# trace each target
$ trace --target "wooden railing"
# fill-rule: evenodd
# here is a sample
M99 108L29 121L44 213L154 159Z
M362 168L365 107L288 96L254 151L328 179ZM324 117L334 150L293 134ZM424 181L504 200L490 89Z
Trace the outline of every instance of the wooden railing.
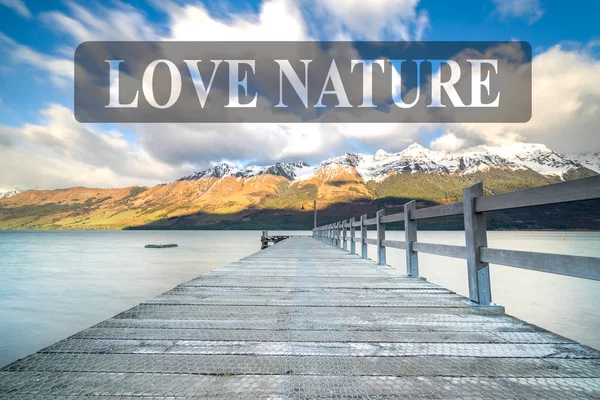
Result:
M600 175L550 185L485 197L482 183L478 183L463 189L463 201L421 209L417 209L415 201L406 202L403 213L385 215L385 210L379 210L374 218L367 218L366 214L361 216L359 220L354 218L318 227L313 230L314 237L346 250L349 241L351 253L356 254L356 243L361 243L361 256L367 259L367 248L368 244L377 246L377 260L380 265L386 265L386 248L402 249L406 251L406 276L411 277L419 277L418 252L463 259L467 261L469 288L469 295L472 302L481 305L491 305L489 263L496 264L587 279L600 280L600 258L487 248L486 212L526 207L596 199L600 199ZM417 220L458 215L463 214L466 246L449 245L419 242L417 236ZM386 239L385 224L404 221L404 241ZM367 238L367 226L376 226L377 238ZM357 237L357 227L361 235Z

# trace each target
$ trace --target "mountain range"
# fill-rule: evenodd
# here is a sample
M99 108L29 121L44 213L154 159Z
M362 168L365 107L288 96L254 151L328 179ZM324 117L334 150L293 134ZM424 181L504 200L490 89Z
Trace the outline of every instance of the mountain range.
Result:
M462 187L483 180L486 194L494 194L600 174L600 153L584 155L562 155L541 144L518 143L502 146L479 146L453 152L435 151L415 143L399 153L391 153L381 150L372 155L356 153L330 158L312 166L304 162L283 162L264 166L252 165L243 167L228 163L221 163L205 170L190 174L172 182L151 187L139 186L115 189L75 188L52 190L31 190L20 193L0 194L0 229L114 229L133 228L164 229L251 229L311 228L312 200L317 200L320 220L324 222L353 215L357 216L384 207L393 212L409 199L418 199L423 206L461 200ZM494 224L498 227L540 228L542 222L550 223L549 228L570 228L569 222L559 217L538 216L535 212L525 216L499 216ZM600 225L596 213L584 207L585 227Z

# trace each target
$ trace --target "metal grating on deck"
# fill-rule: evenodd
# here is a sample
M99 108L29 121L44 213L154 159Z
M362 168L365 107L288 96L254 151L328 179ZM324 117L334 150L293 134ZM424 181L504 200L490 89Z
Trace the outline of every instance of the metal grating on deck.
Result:
M540 398L600 398L600 353L511 317L467 306L464 298L423 280L403 277L399 271L344 252L312 239L291 238L246 258L185 283L153 299L0 370L0 398L112 399L167 398L292 398L296 399L407 398Z

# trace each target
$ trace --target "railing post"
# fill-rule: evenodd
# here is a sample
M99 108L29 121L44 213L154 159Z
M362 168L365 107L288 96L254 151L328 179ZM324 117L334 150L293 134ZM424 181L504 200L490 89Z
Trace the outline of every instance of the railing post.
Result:
M367 258L367 227L366 223L367 215L365 214L361 216L361 243L362 247L361 250L361 254L362 258Z
M342 245L342 223L341 221L337 223L338 244L337 247L341 249Z
M347 251L347 220L343 220L345 221L342 221L342 236L343 250L346 251Z
M475 210L475 204L476 198L484 196L483 184L480 182L463 189L463 201L464 221L469 287L469 293L471 301L483 305L490 305L491 301L491 294L489 270L489 263L481 262L480 255L480 247L487 247L487 239L486 218L485 213L477 213Z
M330 224L330 245L333 246L334 246L335 242L335 235L334 228L333 224Z
M330 224L330 235L331 239L330 240L330 244L331 246L335 246L335 235L334 224Z
M378 262L379 265L386 265L386 249L382 242L385 238L385 224L381 220L382 217L385 216L385 210L383 209L376 212L377 226L377 240Z
M329 224L329 235L330 239L329 240L329 244L333 246L333 228L332 224Z
M355 240L354 242L355 236L355 228L353 225L356 221L355 222L355 217L352 217L350 220L350 252L351 254L355 254L356 253L355 244Z
M413 250L413 243L417 241L417 220L410 220L410 211L416 209L416 201L412 200L404 205L404 222L405 228L406 264L407 276L415 278L419 276L418 253Z

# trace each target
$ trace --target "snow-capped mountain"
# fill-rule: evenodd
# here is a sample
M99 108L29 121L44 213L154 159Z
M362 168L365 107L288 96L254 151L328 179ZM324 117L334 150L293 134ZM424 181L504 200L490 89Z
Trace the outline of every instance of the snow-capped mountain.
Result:
M478 146L452 152L432 150L414 142L400 153L389 153L381 149L373 155L348 153L341 156L329 158L312 167L303 162L289 163L277 163L273 165L261 166L252 165L244 168L227 163L223 163L211 168L185 176L180 180L196 180L206 177L222 178L228 176L243 178L266 174L281 176L293 181L311 179L317 175L325 180L335 180L337 174L357 173L366 181L372 180L381 181L391 173L414 173L418 172L442 174L457 174L464 175L493 168L509 170L531 170L545 176L557 176L563 178L567 173L584 168L600 174L600 153L574 156L566 156L559 154L542 144L517 143L503 146Z
M544 175L553 175L562 176L568 172L584 166L575 160L568 158L553 151L545 145L540 144L516 143L500 147L482 146L491 152L515 164L524 166Z
M321 210L343 204L356 215L372 212L373 202L388 199L416 199L433 203L461 201L463 188L473 183L474 179L484 180L487 191L494 194L555 183L558 179L570 180L600 173L600 154L569 156L559 154L543 145L518 143L508 146L479 146L452 152L436 151L415 143L402 151L393 153L380 150L372 154L349 153L324 160L311 166L303 162L243 166L222 163L172 182L148 188L134 187L104 189L79 187L57 190L32 190L8 200L0 200L0 207L11 210L0 217L0 229L119 229L127 227L142 227L198 229L202 227L230 229L238 227L242 229L278 226L302 226L303 207L316 199ZM558 217L550 226L598 229L598 212L592 210L577 221ZM527 217L529 222L515 221L520 226L536 228L549 217L544 213ZM13 190L6 193L0 192L0 197L11 196L19 192ZM306 216L306 225L313 222Z
M229 163L223 163L202 171L193 173L178 179L182 181L187 180L198 180L207 177L222 178L228 176L239 178L249 178L255 176L268 174L271 175L281 176L291 180L295 180L299 176L306 172L307 169L311 171L314 169L302 161L290 163L278 163L271 165L263 166L251 165L245 168L236 166Z
M545 145L518 143L507 146L479 146L453 152L435 151L414 143L399 153L390 154L381 149L373 155L356 154L344 156L340 165L352 165L366 181L373 179L382 180L389 174L393 172L402 173L412 173L419 172L445 174L459 174L464 175L479 171L486 171L492 168L515 170L532 170L545 176L556 176L563 177L566 173L582 168L587 168L600 174L600 154L575 157L566 157L553 151ZM339 159L329 159L319 165L328 164ZM348 160L354 161L349 164Z
M596 172L600 174L600 151L595 153L585 154L573 155L569 155L568 158L579 163L585 167Z
M20 193L21 193L19 190L15 189L9 189L11 190L1 191L0 192L0 199L3 199L11 197Z

